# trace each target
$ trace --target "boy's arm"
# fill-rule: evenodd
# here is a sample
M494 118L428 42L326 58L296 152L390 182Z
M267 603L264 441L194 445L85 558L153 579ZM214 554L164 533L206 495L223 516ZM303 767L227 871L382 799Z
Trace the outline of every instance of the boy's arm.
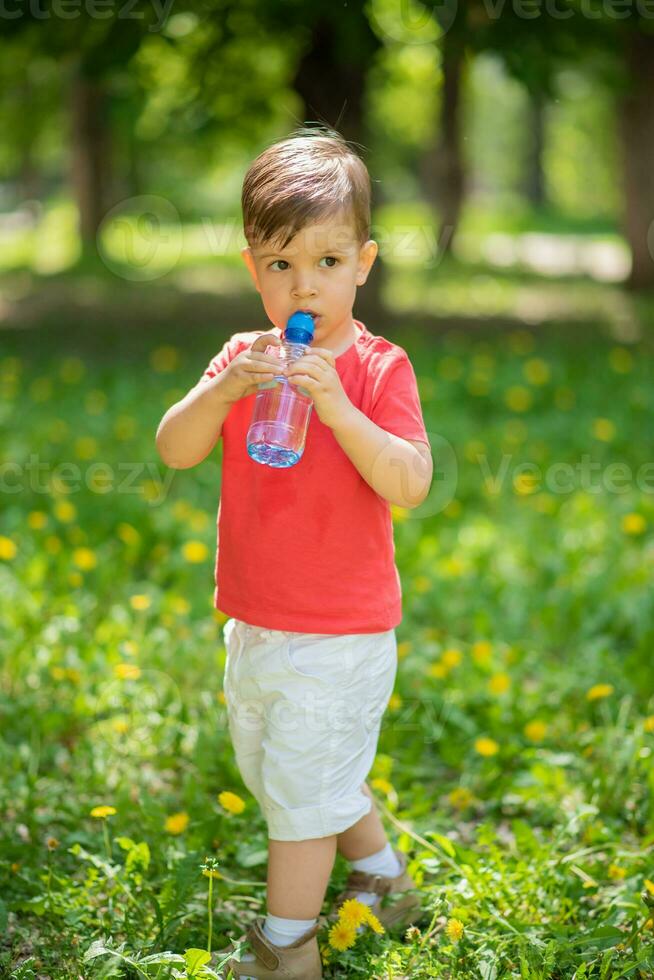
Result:
M360 474L377 493L391 504L405 508L412 509L420 505L428 496L433 474L433 465L430 448L427 443L404 439L384 430L353 405L332 428L334 437Z
M223 423L233 403L225 397L221 386L223 372L215 377L199 383L180 401L169 408L160 422L156 436L156 447L164 463L170 468L185 469L196 465L206 458L220 438Z

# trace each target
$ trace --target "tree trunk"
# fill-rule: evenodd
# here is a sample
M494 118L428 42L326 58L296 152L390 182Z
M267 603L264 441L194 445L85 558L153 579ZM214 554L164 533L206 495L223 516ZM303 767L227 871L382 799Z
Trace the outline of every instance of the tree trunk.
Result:
M299 62L293 82L293 87L303 100L305 108L305 120L321 121L337 129L347 140L360 141L362 132L363 102L366 74L363 60L343 64L339 58L339 38L333 21L321 15L311 27L311 42Z
M309 27L311 34L310 44L300 59L293 82L293 87L303 101L305 110L304 121L319 121L333 127L347 140L355 144L354 148L368 164L365 151L369 149L368 132L365 117L365 92L368 67L380 42L368 27L364 26L365 33L360 39L359 56L347 58L343 54L344 40L342 34L345 26L334 18L321 13ZM356 308L360 315L372 316L382 307L381 294L386 271L382 254L378 254L365 285L359 291ZM377 186L373 181L373 196L375 205L382 203ZM353 23L351 29L362 30Z
M442 42L442 80L438 127L438 132L423 158L421 169L427 199L434 206L439 224L438 247L441 254L451 251L463 204L465 191L465 168L461 143L461 124L460 119L461 91L463 82L464 50L460 40L445 33Z
M618 116L623 162L624 204L622 227L632 252L632 268L627 284L632 289L654 288L654 36L635 33L629 34L626 49L626 62L631 84L619 101Z
M77 70L72 79L71 103L72 141L71 175L79 216L79 230L84 248L95 252L97 234L109 201L109 185L111 169L108 118L108 99L101 80L86 77Z
M543 166L543 155L545 143L544 120L544 101L542 96L530 92L527 113L527 123L528 141L526 165L525 194L528 201L534 208L541 208L545 202L545 192Z

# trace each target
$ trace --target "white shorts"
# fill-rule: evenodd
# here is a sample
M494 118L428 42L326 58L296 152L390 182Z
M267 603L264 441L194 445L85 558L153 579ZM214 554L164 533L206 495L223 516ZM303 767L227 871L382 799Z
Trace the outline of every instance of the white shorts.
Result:
M258 628L231 617L222 627L226 653L224 683L229 728L242 780L259 803L267 823L269 838L280 840L302 840L334 835L348 829L370 811L373 804L362 788L375 757L382 717L391 695L397 671L397 643L394 629L370 634L313 634Z

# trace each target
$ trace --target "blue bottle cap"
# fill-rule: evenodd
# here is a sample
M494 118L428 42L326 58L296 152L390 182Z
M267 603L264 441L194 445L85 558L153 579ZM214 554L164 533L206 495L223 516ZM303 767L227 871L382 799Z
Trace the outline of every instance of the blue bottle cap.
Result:
M296 312L288 319L283 339L289 342L294 343L311 344L314 338L314 322L313 318L310 314L299 311Z

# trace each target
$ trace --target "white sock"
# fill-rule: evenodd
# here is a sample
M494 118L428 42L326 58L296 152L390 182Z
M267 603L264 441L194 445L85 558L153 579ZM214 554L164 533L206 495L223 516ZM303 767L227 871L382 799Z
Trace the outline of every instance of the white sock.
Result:
M386 846L378 852L366 858L352 861L351 865L354 870L360 871L370 874L378 874L390 877L396 877L400 872L401 866L390 843L388 841ZM359 901L370 906L374 905L379 897L376 893L362 892L356 896Z
M318 922L317 918L300 920L278 917L268 913L263 926L263 931L270 942L277 946L288 946L303 935ZM244 953L241 958L242 962L254 961L256 957L251 953ZM241 980L256 980L256 978L242 976Z

